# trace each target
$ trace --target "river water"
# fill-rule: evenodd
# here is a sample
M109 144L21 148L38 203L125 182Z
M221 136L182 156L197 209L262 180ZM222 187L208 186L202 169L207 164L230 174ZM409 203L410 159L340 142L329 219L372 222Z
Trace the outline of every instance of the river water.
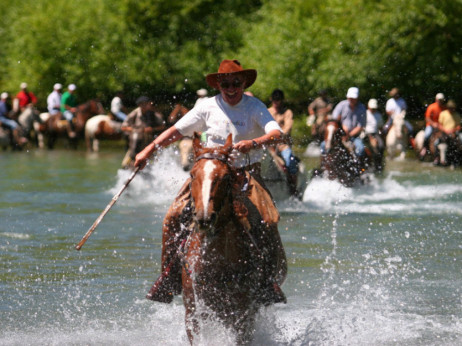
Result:
M143 298L159 273L162 218L186 174L175 161L167 159L175 153L170 149L148 168L153 176L138 175L81 250L77 252L74 247L123 184L129 173L118 169L123 154L111 151L89 154L82 151L35 151L16 153L0 152L0 254L1 258L0 287L0 345L188 345L184 324L184 310L180 296L170 306L149 301ZM403 162L388 162L384 176L359 189L346 189L337 183L318 179L309 182L302 202L277 201L281 214L280 230L289 261L289 276L283 287L289 303L264 309L259 315L253 345L462 345L462 171L438 168L409 159ZM199 345L232 345L234 336L211 321L205 328ZM317 159L305 159L308 169L317 163Z

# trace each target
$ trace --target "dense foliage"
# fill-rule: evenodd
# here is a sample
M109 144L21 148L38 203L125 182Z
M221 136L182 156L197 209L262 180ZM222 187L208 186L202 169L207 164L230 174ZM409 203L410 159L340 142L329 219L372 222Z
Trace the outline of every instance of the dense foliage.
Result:
M344 98L346 88L354 85L360 87L363 103L370 97L377 97L383 105L389 89L397 85L417 113L440 91L461 101L462 41L462 0L349 0L291 0L279 1L261 0L76 0L72 1L28 0L17 1L5 0L0 14L2 43L0 73L0 89L15 94L21 81L27 81L44 106L46 96L55 82L77 83L80 100L98 96L106 103L116 90L123 89L132 100L142 93L157 97L168 103L174 95L191 100L195 90L205 86L204 75L215 71L222 58L238 58L244 66L258 69L259 77L251 90L265 101L275 87L283 89L295 108L302 112L320 88L328 88L337 101Z

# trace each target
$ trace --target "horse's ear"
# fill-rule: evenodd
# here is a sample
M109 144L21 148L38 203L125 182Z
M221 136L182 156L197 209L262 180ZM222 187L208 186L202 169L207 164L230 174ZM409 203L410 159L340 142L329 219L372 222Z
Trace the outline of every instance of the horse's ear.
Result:
M194 132L193 141L193 147L194 153L196 153L200 150L202 149L201 139L199 134L196 132Z
M231 151L232 149L232 134L229 134L223 147L223 149L228 150L226 151Z

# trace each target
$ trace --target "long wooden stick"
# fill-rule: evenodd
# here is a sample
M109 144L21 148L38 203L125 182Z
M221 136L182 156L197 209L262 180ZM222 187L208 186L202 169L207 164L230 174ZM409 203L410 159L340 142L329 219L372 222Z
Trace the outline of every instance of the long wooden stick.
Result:
M75 247L76 250L80 250L90 236L108 212L116 202L120 196L134 178L140 169L139 165L135 169L119 191L112 199L110 202L96 220L87 232L82 239Z

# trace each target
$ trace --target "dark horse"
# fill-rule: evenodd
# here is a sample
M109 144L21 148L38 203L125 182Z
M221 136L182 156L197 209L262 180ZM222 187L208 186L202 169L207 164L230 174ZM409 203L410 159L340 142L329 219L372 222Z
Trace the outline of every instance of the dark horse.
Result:
M244 229L234 204L233 189L243 179L231 165L229 155L232 149L232 139L229 135L224 146L216 148L203 148L197 135L193 140L195 161L191 171L190 189L192 204L192 221L191 232L184 242L181 256L183 260L182 285L185 310L186 329L191 345L195 335L199 335L201 323L212 317L235 332L237 344L246 344L252 340L255 316L262 303L259 299L261 295L263 261L268 261L268 258L264 259L252 235L253 229ZM252 210L248 210L249 218Z
M430 138L429 144L430 152L434 159L433 164L440 166L448 166L453 165L457 167L461 166L462 162L462 144L457 134L448 134L440 130L434 130Z
M354 156L352 148L348 148L343 142L343 138L345 134L338 121L329 121L326 125L324 137L326 154L321 157L321 168L314 171L313 176L325 176L331 180L337 180L345 186L350 187L357 186L363 182L362 176L365 171L364 167L362 167L358 159Z
M69 138L68 134L68 126L66 120L61 119L61 113L50 116L46 121L44 125L45 129L44 131L47 137L47 146L49 149L53 149L58 138L59 137L68 137L69 139L69 143L72 148L77 148L78 140L84 138L84 133L85 125L89 118L96 115L105 113L103 106L98 100L90 100L83 104L76 106L77 110L72 121L76 136L75 138Z

